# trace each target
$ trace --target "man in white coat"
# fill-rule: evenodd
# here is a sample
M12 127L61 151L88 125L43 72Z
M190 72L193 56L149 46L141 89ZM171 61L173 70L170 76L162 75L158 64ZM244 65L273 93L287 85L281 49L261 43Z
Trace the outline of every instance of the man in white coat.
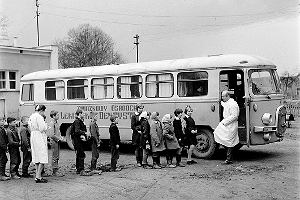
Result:
M223 91L222 94L222 100L221 104L223 107L223 119L219 124L215 130L214 133L214 137L216 142L226 147L227 149L227 156L225 161L224 164L231 164L232 162L232 155L234 147L235 146L239 143L238 130L238 124L239 108L237 103L234 99L230 98L230 95L228 91Z

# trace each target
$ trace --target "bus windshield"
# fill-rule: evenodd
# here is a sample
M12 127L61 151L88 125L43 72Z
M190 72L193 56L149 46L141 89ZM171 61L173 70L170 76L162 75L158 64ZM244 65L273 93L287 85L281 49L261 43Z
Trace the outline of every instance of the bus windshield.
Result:
M276 74L275 70L269 69L252 69L254 70L249 70L250 82L250 87L252 87L252 93L255 95L262 95L275 94L280 93L280 90L278 77Z

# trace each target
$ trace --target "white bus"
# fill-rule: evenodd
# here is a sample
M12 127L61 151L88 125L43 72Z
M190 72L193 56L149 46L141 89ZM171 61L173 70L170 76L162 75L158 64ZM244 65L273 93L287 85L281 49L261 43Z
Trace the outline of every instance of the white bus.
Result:
M110 124L109 117L113 113L119 116L119 125L121 140L125 142L131 140L132 132L130 125L130 117L135 111L136 102L144 104L146 112L158 111L161 117L167 113L173 113L176 108L184 108L189 104L194 110L193 117L198 128L197 139L198 143L195 156L202 158L210 158L218 147L214 140L213 131L222 118L222 107L220 106L221 94L222 90L229 90L237 102L240 108L239 125L239 133L240 143L248 146L253 145L261 145L281 141L285 130L285 108L282 104L283 95L280 90L280 84L275 65L271 62L259 57L244 55L219 55L205 57L126 64L63 69L40 71L28 74L22 77L21 82L20 109L20 116L29 115L33 112L35 104L43 104L47 107L46 113L49 120L49 113L52 109L59 111L62 136L65 135L66 130L74 120L74 112L79 108L85 112L85 123L88 128L90 113L96 113L98 117L98 123L102 140L109 139L108 129Z

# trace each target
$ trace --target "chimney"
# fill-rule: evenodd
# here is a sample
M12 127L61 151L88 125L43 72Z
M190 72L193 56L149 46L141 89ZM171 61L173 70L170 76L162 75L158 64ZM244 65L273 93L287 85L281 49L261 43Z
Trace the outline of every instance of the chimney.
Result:
M13 46L16 47L17 47L17 38L19 38L15 36L13 40Z

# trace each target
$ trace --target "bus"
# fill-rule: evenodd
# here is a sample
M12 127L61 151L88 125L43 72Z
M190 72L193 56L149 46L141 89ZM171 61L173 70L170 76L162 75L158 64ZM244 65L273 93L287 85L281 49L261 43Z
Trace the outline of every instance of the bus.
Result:
M283 95L280 89L280 82L274 64L266 59L256 56L234 54L230 55L220 55L181 59L114 65L94 66L90 67L48 70L35 72L25 75L21 78L20 91L20 116L29 115L33 112L35 104L44 104L46 108L47 121L51 110L59 110L61 134L70 141L69 135L65 132L74 120L77 108L84 110L84 121L88 128L90 121L91 115L97 114L97 122L102 140L109 140L108 130L110 125L109 117L113 114L119 116L119 127L121 140L126 143L131 141L132 133L130 125L130 118L134 114L136 103L144 104L144 110L149 112L158 111L161 117L168 113L173 113L176 108L184 108L189 104L193 109L193 117L197 126L197 143L194 154L197 158L210 158L215 153L219 146L214 140L213 132L222 118L221 92L227 89L238 104L240 109L238 124L238 131L240 143L247 146L268 144L282 140L286 127L286 109L283 104Z

